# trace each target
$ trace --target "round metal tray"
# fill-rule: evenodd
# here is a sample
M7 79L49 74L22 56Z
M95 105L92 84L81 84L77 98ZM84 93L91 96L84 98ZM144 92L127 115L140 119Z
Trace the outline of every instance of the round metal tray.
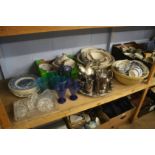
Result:
M84 90L79 90L79 94L80 93L87 96L91 97L95 97L93 98L97 97L101 97L109 93L111 91L109 90L108 92L101 94L89 94L83 91Z

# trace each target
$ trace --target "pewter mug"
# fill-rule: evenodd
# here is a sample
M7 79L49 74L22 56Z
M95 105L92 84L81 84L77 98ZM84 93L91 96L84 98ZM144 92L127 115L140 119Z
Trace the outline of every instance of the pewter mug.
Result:
M111 83L113 76L113 74L111 70L110 69L106 70L108 69L99 69L95 71L94 70L94 75L89 76L83 73L80 73L80 77L81 89L84 93L90 96L100 96L106 93L110 90L111 90Z

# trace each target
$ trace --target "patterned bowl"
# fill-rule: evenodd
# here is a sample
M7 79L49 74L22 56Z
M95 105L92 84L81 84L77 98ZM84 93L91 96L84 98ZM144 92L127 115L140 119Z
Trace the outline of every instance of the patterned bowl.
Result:
M39 90L38 85L37 87L36 81L37 77L34 75L23 75L15 78L13 78L9 81L8 86L10 90L15 96L22 97L27 97L35 92L38 92Z

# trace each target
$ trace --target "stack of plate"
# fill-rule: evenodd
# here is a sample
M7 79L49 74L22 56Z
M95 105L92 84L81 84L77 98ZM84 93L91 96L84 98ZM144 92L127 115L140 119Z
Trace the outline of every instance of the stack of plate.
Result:
M8 86L10 90L15 96L22 97L27 97L39 91L39 87L38 89L36 82L37 77L34 75L24 75L22 76L21 76L14 78L9 81Z
M106 51L102 49L92 48L83 48L85 49L81 49L81 50L77 55L77 61L82 64L85 65L89 63L91 63L92 68L106 68L110 66L111 66L114 61L114 58Z

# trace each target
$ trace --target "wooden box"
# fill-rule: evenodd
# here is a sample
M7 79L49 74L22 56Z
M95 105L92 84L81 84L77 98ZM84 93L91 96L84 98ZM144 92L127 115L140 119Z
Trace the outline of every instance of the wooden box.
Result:
M129 121L130 121L131 117L132 117L135 110L135 106L128 100L130 99L124 98L127 102L128 103L130 108L127 109L129 110L124 111L121 113L115 116L110 117L106 112L107 116L109 116L109 120L99 126L98 128L106 128L104 129L111 128L109 129L114 128L118 128L119 125L120 127L120 125ZM119 101L115 103L113 103L117 105L118 102L120 102L119 105L121 102L121 100ZM123 101L122 104L123 106Z
M133 109L132 109L121 114L117 116L112 118L108 121L98 127L99 129L103 128L104 129L108 129L117 128L122 124L127 122L130 121L131 116L132 116L135 109L134 107Z
M123 45L121 44L116 44L112 46L112 53L111 51L112 56L116 59L114 60L125 60L123 59L133 60L133 58L130 57L125 55L124 54L122 51L122 49L120 47ZM124 43L124 45L129 46L127 47L131 46L137 49L142 49L143 53L143 55L145 55L149 53L147 52L151 53L151 51L146 51L146 46L145 48L146 44L145 46L146 43L137 44L136 42L127 42L129 43ZM147 66L150 68L151 68L152 64L149 63L140 59L136 58L135 57L134 60L138 60L142 62Z

